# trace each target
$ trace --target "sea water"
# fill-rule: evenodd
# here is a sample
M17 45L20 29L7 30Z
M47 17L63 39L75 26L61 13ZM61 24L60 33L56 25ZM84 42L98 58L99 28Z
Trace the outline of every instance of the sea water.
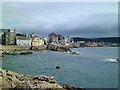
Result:
M4 57L2 57L2 68L8 70L12 70L12 71L24 74L37 75L37 76L42 75L55 76L55 79L61 84L66 84L74 85L79 87L92 88L117 88L118 86L118 63L116 60L117 57L118 59L118 48L116 47L88 47L84 48L76 48L72 50L80 52L80 55L73 55L66 53L62 52L48 51L44 50L46 51L37 52L39 51L32 52L34 53L30 55L7 55ZM57 64L59 67L60 65L60 69L56 69Z

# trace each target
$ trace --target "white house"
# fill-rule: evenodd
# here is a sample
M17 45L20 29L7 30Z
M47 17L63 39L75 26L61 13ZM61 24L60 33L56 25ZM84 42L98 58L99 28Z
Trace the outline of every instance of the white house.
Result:
M31 38L24 36L16 36L16 44L22 46L31 46L32 41Z

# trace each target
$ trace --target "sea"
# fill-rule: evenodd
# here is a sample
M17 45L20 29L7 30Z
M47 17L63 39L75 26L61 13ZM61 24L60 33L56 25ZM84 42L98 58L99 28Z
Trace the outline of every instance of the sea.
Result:
M3 57L2 58L2 68L7 70L11 70L18 73L25 74L33 75L37 76L44 75L51 76L55 76L55 78L58 82L60 84L67 84L79 87L90 88L117 88L118 86L118 63L120 63L116 61L116 58L118 58L118 47L86 47L84 48L74 48L73 51L81 52L80 53L80 55L72 55L68 53L63 52L49 51L45 50L40 52L38 51L33 51L33 54L27 55L6 55ZM60 69L56 69L56 65L60 67Z

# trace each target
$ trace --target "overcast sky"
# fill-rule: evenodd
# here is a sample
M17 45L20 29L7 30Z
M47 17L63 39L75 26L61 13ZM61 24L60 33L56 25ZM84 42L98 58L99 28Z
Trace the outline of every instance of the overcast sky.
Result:
M64 3L59 2L55 3L51 2L52 3L47 2L41 3L43 2L30 2L19 2L15 3L11 2L13 3L2 3L2 26L0 23L0 27L5 28L15 28L17 32L33 33L32 32L42 35L40 36L46 36L50 33L54 32L60 34L72 36L89 37L100 37L105 36L103 37L117 36L118 32L118 3L116 2L100 2L81 2L77 3L63 2Z

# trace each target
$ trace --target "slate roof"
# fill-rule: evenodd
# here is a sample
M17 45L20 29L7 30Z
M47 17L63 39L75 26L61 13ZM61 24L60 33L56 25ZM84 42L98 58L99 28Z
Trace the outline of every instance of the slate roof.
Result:
M16 39L19 40L30 40L30 38L29 37L21 36L16 36Z

